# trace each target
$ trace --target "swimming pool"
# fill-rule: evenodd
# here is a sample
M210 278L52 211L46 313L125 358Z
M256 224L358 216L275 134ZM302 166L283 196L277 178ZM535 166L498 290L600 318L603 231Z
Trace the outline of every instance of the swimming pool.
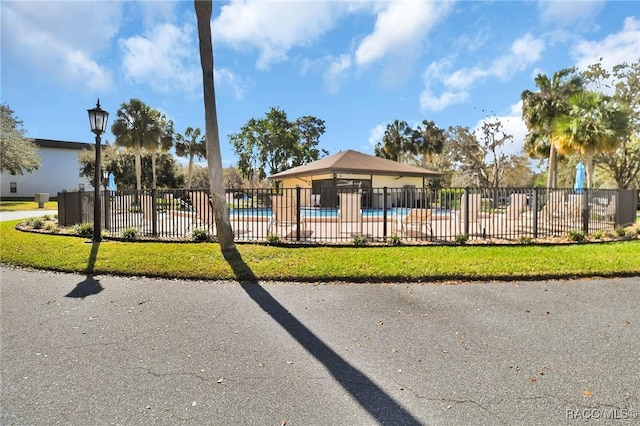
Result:
M230 208L230 216L238 218L251 217L264 218L268 218L272 216L272 210L269 208ZM302 207L301 212L306 218L315 219L337 219L338 215L338 209L330 208L316 208ZM387 209L386 213L388 218L397 217L405 217L411 209L409 208L396 207ZM363 218L378 219L384 217L383 209L362 209L362 214ZM443 209L432 209L432 215L449 215L452 211Z

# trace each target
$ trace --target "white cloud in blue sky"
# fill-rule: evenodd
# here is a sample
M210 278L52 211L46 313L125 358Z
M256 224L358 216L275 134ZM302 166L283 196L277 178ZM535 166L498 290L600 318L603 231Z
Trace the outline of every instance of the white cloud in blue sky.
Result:
M500 118L514 135L516 152L526 134L518 108L521 91L534 88L533 79L538 72L549 74L569 66L585 67L601 58L606 66L637 60L640 55L640 14L635 2L611 1L549 1L507 2L398 0L384 1L234 0L214 3L213 27L216 89L224 163L234 163L234 157L226 139L252 117L261 117L272 106L281 107L291 119L310 114L325 120L327 128L320 145L332 153L350 148L372 152L387 123L399 118L413 124L428 118L443 128L457 124L474 128L490 115ZM86 128L86 109L92 107L99 95L103 106L114 114L120 104L135 96L166 113L174 121L177 132L189 127L205 127L201 93L201 76L195 15L192 1L1 1L2 101L9 104L23 121L29 136L90 142L92 135Z

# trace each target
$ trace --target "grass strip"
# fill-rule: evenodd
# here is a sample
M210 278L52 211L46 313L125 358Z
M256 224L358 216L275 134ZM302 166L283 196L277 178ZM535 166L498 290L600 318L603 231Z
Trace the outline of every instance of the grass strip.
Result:
M537 245L477 246L311 247L295 248L240 244L236 247L246 268L235 270L222 254L217 243L192 243L130 242L106 241L93 245L86 238L22 232L14 229L18 221L0 223L0 263L65 272L212 280L250 279L288 281L339 281L362 282L487 280L566 278L592 276L640 276L640 240L609 243L545 246Z

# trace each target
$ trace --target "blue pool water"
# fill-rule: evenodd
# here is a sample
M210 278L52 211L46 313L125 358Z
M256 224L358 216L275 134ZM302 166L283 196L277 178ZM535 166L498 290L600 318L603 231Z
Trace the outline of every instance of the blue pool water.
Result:
M273 214L270 208L256 208L238 209L230 208L230 216L247 217L269 217ZM337 218L338 214L338 210L329 208L302 208L301 211L305 217L312 218ZM387 210L387 217L390 218L395 216L402 217L406 216L411 209L409 208L392 208ZM363 209L362 212L364 218L379 218L383 217L383 209ZM437 209L433 209L433 214L449 214L451 210Z

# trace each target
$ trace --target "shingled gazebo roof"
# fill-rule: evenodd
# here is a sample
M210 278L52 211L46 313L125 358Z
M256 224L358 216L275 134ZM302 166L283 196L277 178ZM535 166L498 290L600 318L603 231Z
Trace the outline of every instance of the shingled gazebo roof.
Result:
M368 174L389 176L435 178L441 176L441 172L429 170L402 163L397 162L351 150L346 150L302 166L295 167L285 171L269 176L270 180L277 180L286 178L310 176L325 174L347 173L352 174Z

